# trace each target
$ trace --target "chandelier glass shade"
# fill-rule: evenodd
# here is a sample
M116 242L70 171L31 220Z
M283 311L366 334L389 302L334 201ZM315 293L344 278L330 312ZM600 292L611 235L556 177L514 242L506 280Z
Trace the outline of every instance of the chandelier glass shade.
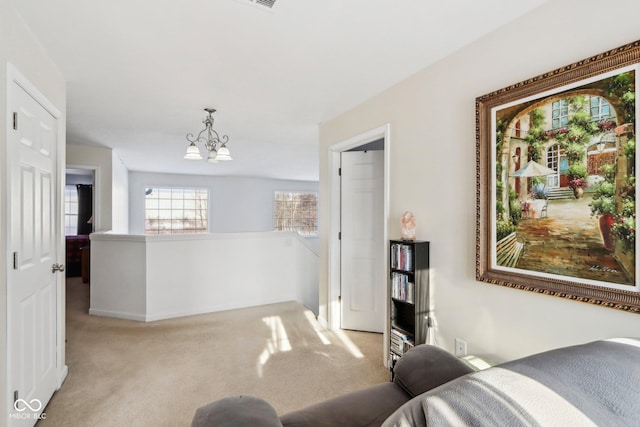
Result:
M212 114L217 110L210 108L204 108L208 115L203 121L205 127L196 137L191 133L187 134L186 138L190 143L186 151L184 158L188 160L202 160L203 158L198 147L198 143L202 143L207 153L206 161L213 163L232 160L229 149L226 146L229 139L227 135L220 137L217 131L212 128L214 120Z

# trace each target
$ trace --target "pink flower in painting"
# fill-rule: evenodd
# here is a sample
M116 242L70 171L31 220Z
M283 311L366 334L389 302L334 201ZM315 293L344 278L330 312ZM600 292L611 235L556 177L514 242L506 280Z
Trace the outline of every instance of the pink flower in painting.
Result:
M569 187L573 189L578 188L583 188L587 186L587 184L585 180L581 178L575 178L569 182Z

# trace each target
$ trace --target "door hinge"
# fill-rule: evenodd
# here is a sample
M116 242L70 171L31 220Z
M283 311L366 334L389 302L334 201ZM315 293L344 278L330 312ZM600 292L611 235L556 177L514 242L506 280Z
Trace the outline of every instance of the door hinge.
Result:
M19 398L19 394L18 390L15 390L14 393L14 402L13 400L14 407L15 409L16 403L17 402Z
M341 176L342 174L342 168L339 168L338 171L338 175Z
M18 129L18 114L17 112L13 112L13 129L16 130Z
M16 270L18 269L18 252L13 252L13 269Z
M341 232L339 232L338 235L338 240L341 240Z

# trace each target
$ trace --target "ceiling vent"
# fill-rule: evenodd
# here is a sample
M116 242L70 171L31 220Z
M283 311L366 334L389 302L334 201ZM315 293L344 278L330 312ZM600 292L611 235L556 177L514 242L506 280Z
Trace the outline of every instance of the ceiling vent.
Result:
M255 2L257 5L261 5L270 9L273 8L274 5L276 0L255 0ZM251 1L253 0L249 0Z
M247 6L252 6L260 10L265 11L272 12L276 9L275 4L277 0L233 0L239 3L241 3Z
M246 4L247 2L263 10L267 9L272 10L276 2L276 0L238 0Z

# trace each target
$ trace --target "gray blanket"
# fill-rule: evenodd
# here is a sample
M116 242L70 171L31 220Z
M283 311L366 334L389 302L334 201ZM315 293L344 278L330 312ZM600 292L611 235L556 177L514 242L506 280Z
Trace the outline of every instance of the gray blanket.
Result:
M384 422L383 427L435 426L640 426L640 339L616 339L563 348L524 358L465 376L418 396L399 409Z

